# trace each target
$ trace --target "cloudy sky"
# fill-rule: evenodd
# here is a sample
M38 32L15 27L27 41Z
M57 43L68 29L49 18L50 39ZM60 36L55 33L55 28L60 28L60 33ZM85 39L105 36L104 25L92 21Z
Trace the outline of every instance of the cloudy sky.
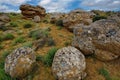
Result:
M62 12L60 11L64 12L67 12L74 9L79 8L86 10L91 10L95 9L104 10L109 11L107 10L116 11L120 11L120 0L0 0L0 12L20 12L19 7L22 3L23 4L27 3L33 5L40 5L44 7L45 9L46 7L47 12Z

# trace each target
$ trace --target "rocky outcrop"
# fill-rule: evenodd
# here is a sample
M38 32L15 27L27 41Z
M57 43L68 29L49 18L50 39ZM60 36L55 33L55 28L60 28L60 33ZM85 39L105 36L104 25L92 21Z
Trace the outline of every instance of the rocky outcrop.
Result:
M78 9L71 11L68 15L63 21L63 26L67 28L68 30L72 32L74 27L81 25L81 24L86 25L90 25L92 23L92 19L95 14L91 12L88 12Z
M28 18L34 18L36 16L40 16L38 17L42 18L46 15L46 11L43 7L39 6L33 6L28 4L24 4L20 6L20 8L22 15Z
M96 57L103 61L108 61L118 58L120 55L120 48L119 50L120 46L120 27L116 21L114 20L100 20L98 21L97 21L93 23L89 26L85 26L77 27L74 29L74 40L72 45L80 49L85 55L89 55L90 54L95 53Z
M14 51L10 54L8 55L5 61L5 72L11 76L11 77L16 78L20 78L24 77L28 74L29 74L33 67L36 60L36 57L33 50L30 48L26 48L23 47L19 48Z
M4 28L6 23L10 22L10 18L5 14L0 14L0 29L3 29Z
M86 64L84 55L78 50L76 48L69 46L70 47L65 47L61 49L58 50L55 55L54 58L52 66L52 70L54 75L57 79L58 80L79 80L83 79L86 75L87 74L83 71L86 69Z
M64 13L51 13L50 16L50 23L52 23L56 24L57 21L65 19L67 15Z

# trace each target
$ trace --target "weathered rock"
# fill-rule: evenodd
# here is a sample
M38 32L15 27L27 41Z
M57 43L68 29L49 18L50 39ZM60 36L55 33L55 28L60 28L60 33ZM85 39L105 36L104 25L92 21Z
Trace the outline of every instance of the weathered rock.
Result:
M15 78L19 78L24 77L31 72L32 69L36 60L36 57L33 50L30 48L26 48L22 47L20 48L19 48L14 51L10 54L8 55L5 61L5 72L11 76L11 77Z
M55 55L54 58L52 66L52 70L55 77L59 80L79 80L83 79L86 75L86 73L84 71L86 67L85 57L84 56L80 51L73 47L69 46L70 47L65 47L61 49L58 50Z
M10 22L10 18L5 14L0 14L0 29L3 29L1 30L5 29L5 27L6 23Z
M40 17L38 16L34 16L34 17L33 21L37 23L41 22L40 21Z
M108 19L112 19L118 22L119 25L120 23L120 12L118 12L118 13L110 15L108 18Z
M46 15L46 11L43 7L39 6L33 6L28 4L24 4L20 6L20 8L22 15L28 18L34 18L36 16L40 16L38 17L42 18Z
M63 26L67 28L69 31L73 32L73 28L77 26L75 25L80 25L81 24L86 25L90 25L92 22L92 17L95 15L91 12L88 12L78 9L71 11L68 15L63 21Z
M67 14L63 13L52 13L50 16L50 22L54 24L56 24L57 21L62 20L66 18Z
M1 14L0 17L0 23L1 21L4 22L9 22L10 20L10 18L5 14Z
M119 50L120 46L120 28L118 24L115 20L100 20L98 21L97 21L93 23L89 26L85 26L77 27L74 29L74 36L75 34L74 38L73 45L74 46L78 48L86 55L90 54L95 53L96 56L103 61L108 61L111 60L118 58L119 55L120 57L120 48ZM107 56L106 60L105 59L106 55Z

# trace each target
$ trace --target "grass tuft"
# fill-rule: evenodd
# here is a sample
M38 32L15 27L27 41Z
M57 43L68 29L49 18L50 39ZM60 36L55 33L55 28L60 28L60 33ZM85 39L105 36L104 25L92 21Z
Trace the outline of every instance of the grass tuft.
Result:
M98 71L100 72L98 73L105 77L106 80L112 80L108 71L109 70L107 70L104 68L100 68Z
M54 56L58 49L54 47L50 49L44 57L43 61L46 66L52 66L52 64Z

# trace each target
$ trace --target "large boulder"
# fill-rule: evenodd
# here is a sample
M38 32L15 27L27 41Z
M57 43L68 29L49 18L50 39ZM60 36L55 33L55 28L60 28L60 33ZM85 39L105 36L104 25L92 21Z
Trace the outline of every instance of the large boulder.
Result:
M30 73L34 66L35 65L36 57L33 50L30 48L26 48L23 47L19 48L14 51L10 54L8 55L5 61L5 72L11 76L11 77L16 78L20 78L24 77L28 74Z
M104 20L100 20L93 23L89 26L85 26L77 27L74 29L74 36L75 34L74 39L72 45L80 49L85 55L89 55L90 54L95 53L96 57L103 61L108 61L118 58L120 55L120 48L119 50L120 46L120 27L116 21L114 20L106 20L102 19Z
M34 18L36 16L40 16L38 17L42 18L46 15L46 11L43 7L39 6L33 6L28 4L24 4L20 6L20 8L22 15L28 18Z
M68 14L68 15L63 21L63 26L68 29L68 30L72 32L74 28L75 26L76 28L76 24L77 26L82 24L85 25L90 25L92 23L92 19L95 14L91 12L84 11L79 9L77 9L72 11Z
M70 47L65 47L61 49L58 50L55 55L54 58L52 66L52 69L53 73L57 80L79 80L83 79L86 75L86 73L84 72L86 68L86 64L84 55L78 50L76 48L69 46Z

